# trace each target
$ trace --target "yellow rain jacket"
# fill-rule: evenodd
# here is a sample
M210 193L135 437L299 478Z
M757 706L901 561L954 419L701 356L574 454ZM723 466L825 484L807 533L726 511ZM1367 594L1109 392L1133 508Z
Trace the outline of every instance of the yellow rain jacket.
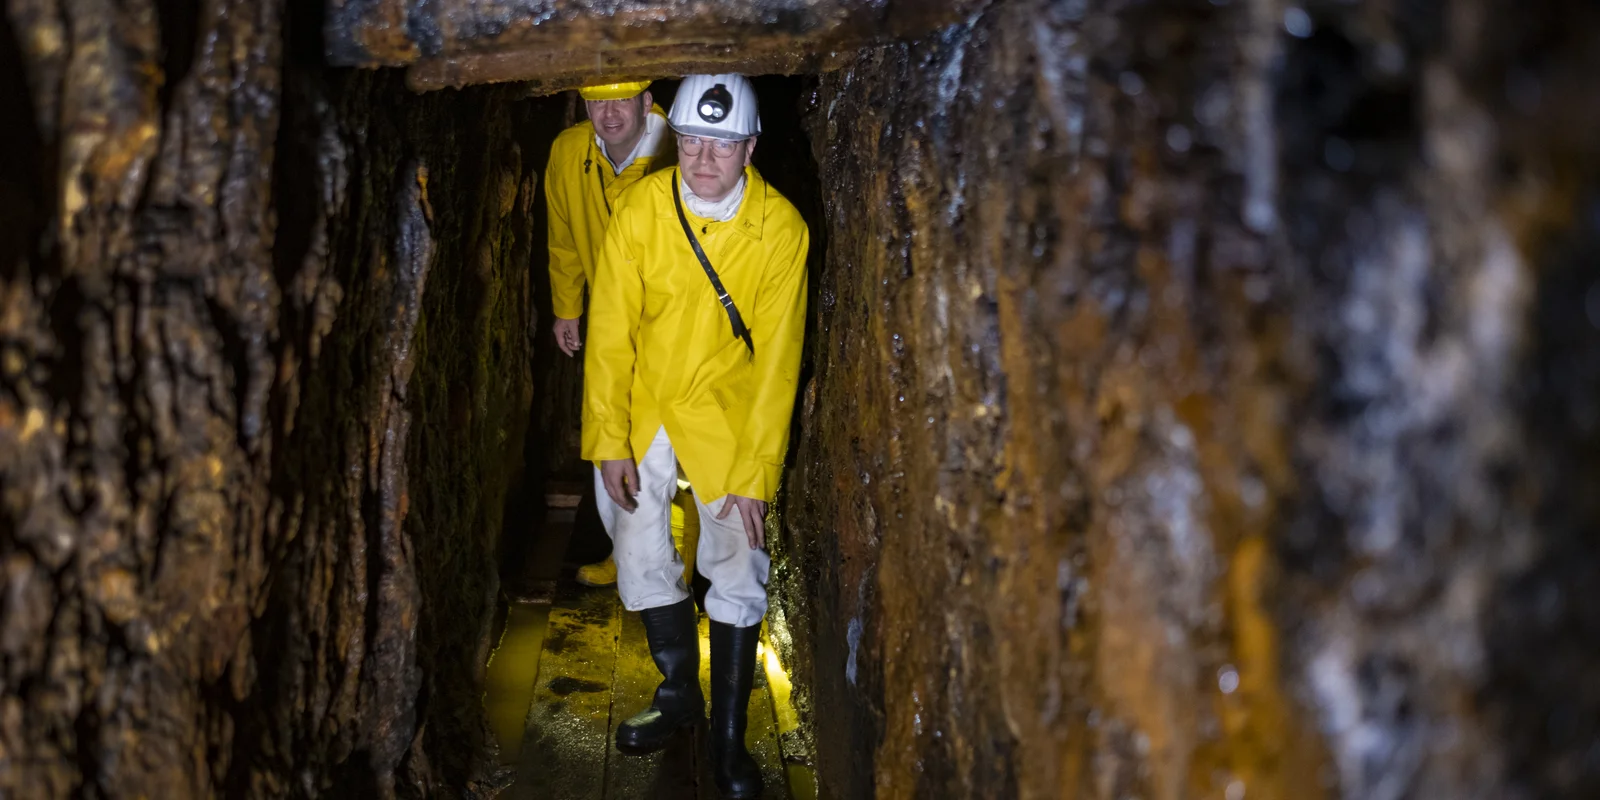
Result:
M673 192L678 170L661 170L644 178L621 197L605 241L595 282L585 366L582 457L594 461L642 458L657 430L664 425L689 481L707 504L729 493L766 501L773 500L787 447L804 334L809 230L794 206L766 183L755 169L747 167L745 195L735 218L722 223L695 216L685 202L684 211L707 256L742 315L753 339L753 358L743 341L734 337L729 319L683 232L674 207Z
M618 175L597 141L592 122L584 121L563 131L553 143L545 177L545 189L548 211L548 250L553 312L560 319L575 319L583 314L583 291L586 283L592 285L605 230L620 194L648 173L657 153L642 154ZM658 104L652 108L646 124L667 126L666 120ZM662 140L662 147L670 146L671 134L668 130Z

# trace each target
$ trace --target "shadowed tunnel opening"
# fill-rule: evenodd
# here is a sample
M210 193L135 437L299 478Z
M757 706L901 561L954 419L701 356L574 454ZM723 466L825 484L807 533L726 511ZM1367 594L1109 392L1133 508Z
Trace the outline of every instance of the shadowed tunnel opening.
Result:
M0 26L0 513L0 795L22 797L510 797L540 785L623 798L635 777L699 791L693 737L637 775L606 756L611 696L643 696L654 667L622 658L643 634L605 592L572 590L572 569L605 554L605 537L579 513L578 366L552 347L542 187L550 142L583 114L571 89L594 77L655 78L665 107L676 75L731 70L756 74L766 130L754 161L811 225L810 314L790 452L768 527L774 558L763 660L775 767L808 767L821 797L1281 798L1527 800L1600 796L1596 502L1600 313L1599 18L1579 0L1085 4L1068 0L912 3L798 0L541 4L424 0L69 3L13 0ZM552 712L599 723L566 729L587 772L530 760ZM512 655L516 630L539 643Z

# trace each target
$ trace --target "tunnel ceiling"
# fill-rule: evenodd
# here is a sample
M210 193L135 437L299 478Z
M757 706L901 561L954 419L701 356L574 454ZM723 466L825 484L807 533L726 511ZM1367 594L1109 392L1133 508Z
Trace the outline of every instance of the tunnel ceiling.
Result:
M416 90L524 80L538 93L560 91L599 75L625 79L715 71L788 74L820 71L842 64L858 47L927 32L960 19L982 3L977 0L931 0L915 3L888 3L880 0L450 0L329 0L325 35L329 60L337 66L408 66L407 83Z

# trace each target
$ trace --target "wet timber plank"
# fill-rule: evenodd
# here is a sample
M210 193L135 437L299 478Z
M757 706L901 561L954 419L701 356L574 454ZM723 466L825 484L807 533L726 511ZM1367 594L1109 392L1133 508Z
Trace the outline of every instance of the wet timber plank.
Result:
M661 676L650 656L644 627L637 613L622 611L613 693L608 756L605 779L605 797L617 800L648 797L652 800L694 800L696 793L693 737L689 731L678 734L664 750L644 755L620 752L615 746L615 734L618 726L630 716L648 707Z
M746 746L761 768L763 783L762 800L788 800L789 796L785 771L777 736L777 723L767 680L759 649L749 707ZM699 800L722 800L712 776L709 753L709 731L703 726L697 733L697 764L699 775ZM710 684L709 620L703 617L700 622L701 658L701 684L709 702Z
M592 800L603 797L605 763L609 744L611 698L619 623L619 605L614 589L589 589L563 586L550 610L544 647L516 781L509 795L517 800Z

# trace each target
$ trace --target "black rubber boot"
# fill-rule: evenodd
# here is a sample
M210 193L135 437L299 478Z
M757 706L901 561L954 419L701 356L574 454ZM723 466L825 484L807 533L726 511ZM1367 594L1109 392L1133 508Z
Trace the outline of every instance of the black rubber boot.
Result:
M619 725L616 738L619 749L643 752L658 750L679 730L696 725L704 716L704 699L699 682L699 647L696 610L691 598L672 605L640 611L653 660L663 675L663 680L656 690L652 706Z
M759 768L745 746L749 699L752 687L760 625L739 628L712 621L710 625L711 653L711 715L710 732L712 764L716 783L724 797L738 799L759 797L763 787Z

